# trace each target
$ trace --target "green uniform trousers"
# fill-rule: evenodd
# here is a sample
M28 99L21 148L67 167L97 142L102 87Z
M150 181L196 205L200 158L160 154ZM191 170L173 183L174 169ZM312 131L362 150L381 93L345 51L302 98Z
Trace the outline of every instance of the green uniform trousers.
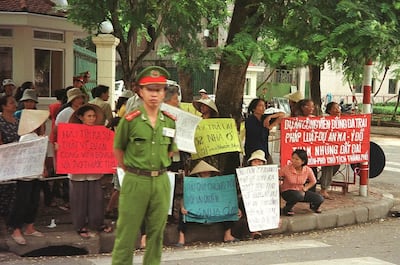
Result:
M112 265L133 265L133 253L138 233L144 220L147 235L146 244L146 249L143 261L143 265L159 265L161 261L164 231L167 220L170 201L170 183L167 174L165 173L157 177L142 176L126 172L123 181L120 193L118 210L119 214L116 231L116 237L112 254Z

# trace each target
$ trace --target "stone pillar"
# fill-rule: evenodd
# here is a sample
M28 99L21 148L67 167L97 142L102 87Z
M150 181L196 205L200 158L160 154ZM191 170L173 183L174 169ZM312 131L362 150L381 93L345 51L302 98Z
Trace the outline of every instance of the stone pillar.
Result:
M97 62L97 84L105 85L110 87L110 96L108 101L113 109L115 108L116 95L115 94L115 87L116 57L116 46L119 44L120 40L111 34L99 34L91 39L96 46Z

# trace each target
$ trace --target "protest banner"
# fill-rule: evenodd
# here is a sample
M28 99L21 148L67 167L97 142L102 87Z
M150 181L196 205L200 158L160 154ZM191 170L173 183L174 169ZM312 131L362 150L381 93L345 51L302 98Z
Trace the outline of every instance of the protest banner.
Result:
M58 125L57 141L58 145L56 171L59 174L64 174L68 173L73 174L101 174L114 173L116 170L117 162L114 156L113 147L114 132L103 126L89 126L81 124L76 124L62 123Z
M219 176L207 178L193 177L184 177L184 206L188 213L188 214L184 216L184 221L188 222L207 223L212 223L226 221L234 221L238 220L238 206L236 188L235 175L226 175L224 176Z
M279 189L278 170L277 165L267 165L263 166L255 166L240 168L236 169L241 192L246 212L248 225L251 232L261 231L265 230L278 228L280 217L280 200Z
M370 131L371 116L367 114L365 115L351 115L336 117L332 116L320 117L306 117L286 118L281 121L281 166L287 165L290 161L292 152L296 149L303 149L307 151L309 166L325 166L341 164L351 164L369 161Z
M170 205L168 213L168 215L172 215L173 209L174 194L175 188L175 172L167 171L168 176L170 183L170 188L171 186L170 193Z
M42 175L44 167L44 162L46 155L48 143L48 137L40 137L40 138L33 140L22 142L6 144L0 145L0 181L30 177L38 176Z
M167 104L163 103L161 106L161 110L164 110L170 113L176 117L176 128L175 141L179 150L191 153L196 153L196 148L194 142L194 138L196 129L201 119L200 117L194 115L187 112L183 111L178 108L171 106Z
M195 134L195 138L196 154L192 154L192 159L196 159L208 156L217 154L230 152L241 151L241 146L239 140L239 138L234 119L224 118L214 118L210 119L202 119L197 128Z

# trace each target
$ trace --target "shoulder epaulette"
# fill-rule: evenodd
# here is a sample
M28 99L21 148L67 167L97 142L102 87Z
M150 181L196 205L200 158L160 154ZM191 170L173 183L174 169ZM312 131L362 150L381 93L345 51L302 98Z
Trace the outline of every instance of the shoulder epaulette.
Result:
M163 109L162 113L173 120L176 121L176 116L164 110Z
M139 110L135 110L125 115L125 119L128 121L132 121L134 118L138 117L141 113L141 111Z

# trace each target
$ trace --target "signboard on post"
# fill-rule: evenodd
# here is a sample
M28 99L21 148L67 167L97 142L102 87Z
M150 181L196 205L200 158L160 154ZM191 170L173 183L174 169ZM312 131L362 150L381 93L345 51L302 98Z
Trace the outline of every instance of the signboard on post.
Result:
M188 214L184 216L186 222L208 223L212 223L226 221L234 221L238 220L238 207L236 186L235 177L234 175L227 175L223 176L217 176L208 178L192 177L184 177L184 206L188 213Z
M277 165L265 165L263 166L255 166L240 168L236 169L241 192L246 212L249 229L252 232L278 228L280 217L280 205L278 171Z
M365 115L343 115L339 117L330 116L322 117L300 117L283 119L281 123L281 166L287 165L290 161L292 152L296 149L303 149L307 151L308 157L308 166L325 166L341 164L351 164L369 161L370 131L371 116L368 114Z
M7 180L38 176L42 175L44 167L44 162L46 155L48 143L48 137L40 137L40 138L33 140L0 145L0 181L5 181Z
M196 131L195 136L195 143L197 154L193 154L191 158L196 159L217 154L230 152L241 151L241 146L239 140L239 138L234 119L224 118L214 118L210 119L203 119L199 124Z
M79 124L62 123L58 125L58 134L57 143L58 143L56 171L59 174L64 174L68 173L73 174L103 174L116 172L117 162L114 156L113 149L114 132L111 130L103 126L90 126Z

